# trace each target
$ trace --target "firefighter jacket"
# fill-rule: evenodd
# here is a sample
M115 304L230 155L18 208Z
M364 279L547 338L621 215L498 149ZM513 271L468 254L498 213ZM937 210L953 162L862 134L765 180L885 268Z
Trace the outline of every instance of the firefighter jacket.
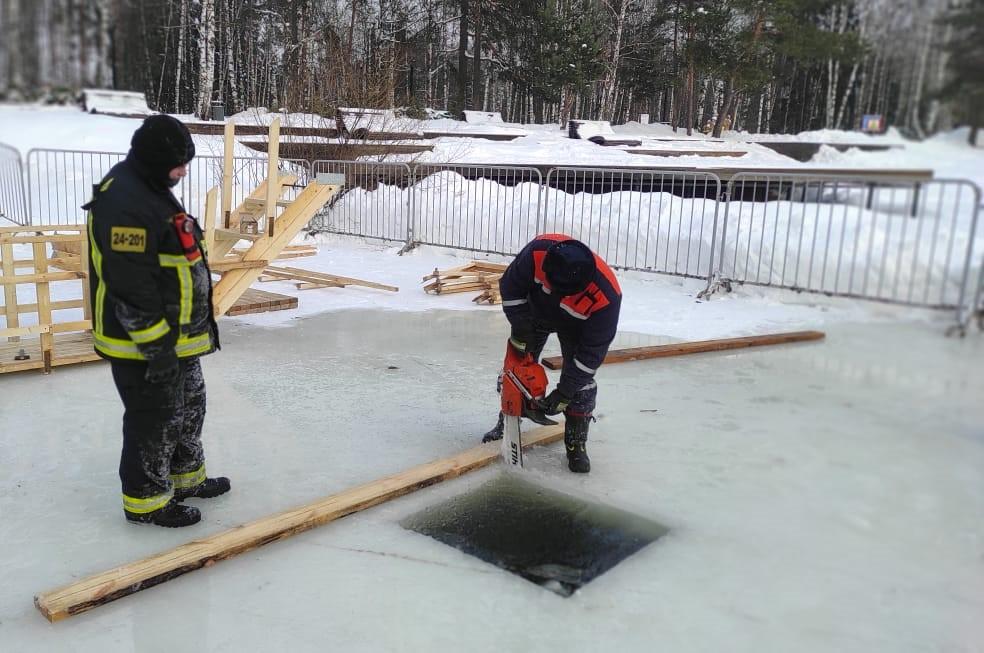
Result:
M613 272L599 256L595 255L596 271L594 278L582 293L562 297L553 293L543 269L543 263L548 249L557 242L569 240L569 236L558 234L538 235L522 250L507 268L499 282L504 312L514 327L527 328L531 325L538 331L558 332L571 335L577 343L573 357L564 360L563 370L557 388L569 398L590 383L603 361L617 330L621 300L621 289Z
M141 163L132 154L114 167L95 188L93 200L86 204L90 255L90 282L94 346L97 353L107 359L127 361L147 361L168 354L171 347L180 359L208 354L219 347L218 332L212 313L212 285L201 230L195 220L189 216L168 188L155 184Z

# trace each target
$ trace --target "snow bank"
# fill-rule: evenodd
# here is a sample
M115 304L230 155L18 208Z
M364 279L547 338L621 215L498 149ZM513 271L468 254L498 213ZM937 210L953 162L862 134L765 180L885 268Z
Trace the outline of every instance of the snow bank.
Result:
M91 113L110 114L128 114L146 116L156 113L148 107L144 93L137 92L95 89L84 89L82 93L84 109Z

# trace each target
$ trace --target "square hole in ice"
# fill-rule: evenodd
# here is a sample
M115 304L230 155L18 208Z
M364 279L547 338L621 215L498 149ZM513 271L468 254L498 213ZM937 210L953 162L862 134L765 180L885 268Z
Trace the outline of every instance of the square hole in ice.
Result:
M668 532L667 527L628 512L542 487L525 478L523 473L506 472L475 489L423 510L402 520L403 527L433 538L525 578L565 597Z

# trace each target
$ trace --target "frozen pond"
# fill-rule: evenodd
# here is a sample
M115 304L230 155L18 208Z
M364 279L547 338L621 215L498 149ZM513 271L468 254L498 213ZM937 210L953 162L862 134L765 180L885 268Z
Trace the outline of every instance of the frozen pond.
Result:
M209 471L233 478L233 492L202 506L203 524L179 531L127 525L120 512L117 472L121 408L105 364L0 378L0 640L0 650L145 651L326 651L635 651L748 650L844 651L979 650L984 639L984 336L945 340L938 327L924 324L831 324L822 342L614 365L601 370L598 418L588 439L593 471L585 477L568 473L560 444L528 453L526 473L538 484L639 515L669 528L669 532L566 598L400 525L401 520L496 478L498 468L479 471L193 573L55 625L49 624L32 606L34 594L161 550L474 446L496 416L494 384L507 330L502 316L483 312L405 313L351 310L305 318L286 328L265 329L224 322L223 351L204 360L210 403L205 435ZM660 339L623 333L616 345L640 346Z

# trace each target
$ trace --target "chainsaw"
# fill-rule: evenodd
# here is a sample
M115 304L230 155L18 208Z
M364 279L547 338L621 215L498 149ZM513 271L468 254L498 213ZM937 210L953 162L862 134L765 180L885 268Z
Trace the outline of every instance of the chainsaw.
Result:
M540 406L540 401L545 397L548 385L548 379L542 366L529 354L520 354L512 345L508 344L502 375L501 408L503 423L503 435L501 443L503 459L507 464L523 467L523 458L520 422L525 417L541 425L554 425L558 423L546 416Z

